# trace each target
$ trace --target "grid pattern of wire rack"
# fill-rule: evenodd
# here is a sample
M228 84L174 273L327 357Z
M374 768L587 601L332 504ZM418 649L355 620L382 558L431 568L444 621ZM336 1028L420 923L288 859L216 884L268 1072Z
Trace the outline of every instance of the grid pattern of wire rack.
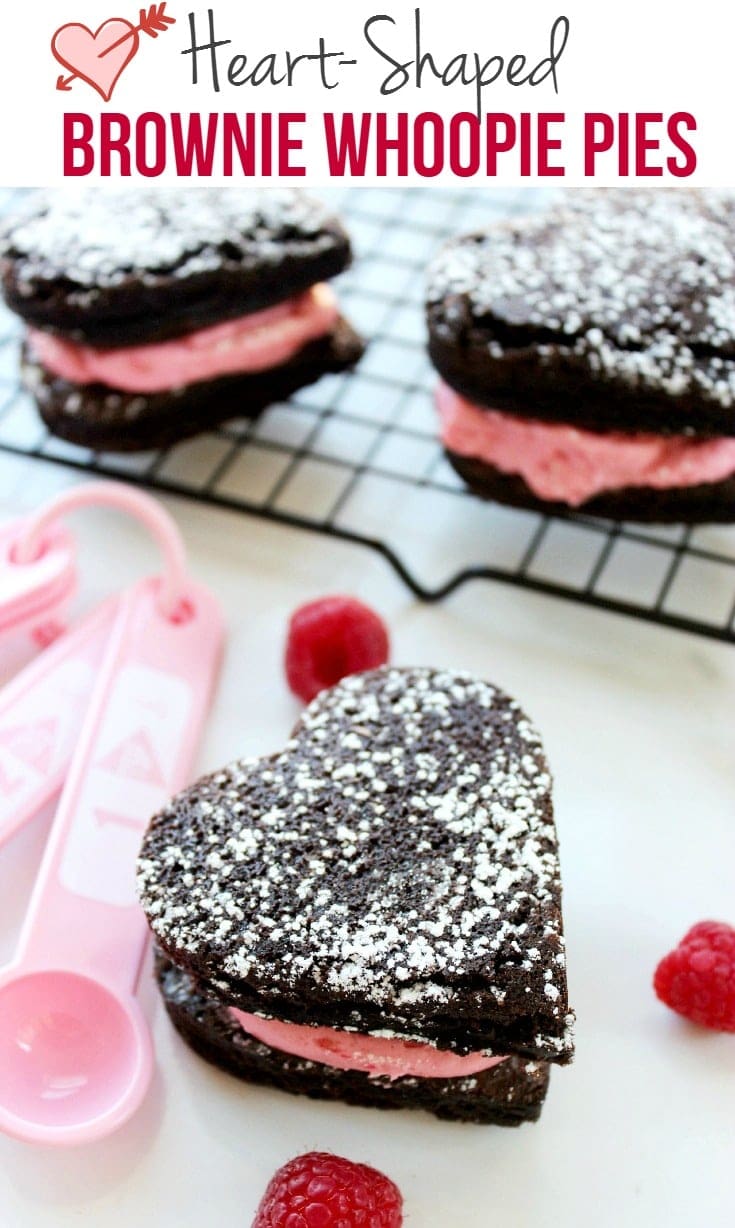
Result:
M256 422L238 420L165 451L133 455L94 454L56 440L45 431L28 396L18 385L19 324L5 309L0 309L0 450L40 457L94 474L121 477L135 483L352 541L381 552L417 597L429 601L441 599L471 578L501 581L735 643L735 529L714 526L699 528L622 525L581 515L543 516L484 503L467 492L444 458L437 436L432 390L436 378L426 357L423 300L425 266L435 249L447 237L538 206L546 193L536 189L340 188L322 192L343 216L353 237L356 260L337 283L344 310L369 341L366 355L353 373L330 377L265 411ZM0 193L0 211L12 206L14 192Z

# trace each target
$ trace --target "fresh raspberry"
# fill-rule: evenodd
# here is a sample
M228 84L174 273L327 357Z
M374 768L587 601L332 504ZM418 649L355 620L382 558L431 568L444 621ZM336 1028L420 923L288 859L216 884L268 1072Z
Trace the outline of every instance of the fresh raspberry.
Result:
M269 1183L251 1228L401 1228L403 1221L401 1193L394 1183L374 1168L327 1153L314 1152L297 1157L278 1170Z
M665 956L658 965L654 977L654 988L659 999L674 1010L697 1024L719 1031L735 1032L735 929L723 923L705 921L697 924L689 930L677 948Z
M332 595L298 607L290 619L285 658L286 675L290 689L305 702L310 702L320 691L333 685L348 675L375 668L386 663L389 653L389 639L384 623L374 611L353 597Z

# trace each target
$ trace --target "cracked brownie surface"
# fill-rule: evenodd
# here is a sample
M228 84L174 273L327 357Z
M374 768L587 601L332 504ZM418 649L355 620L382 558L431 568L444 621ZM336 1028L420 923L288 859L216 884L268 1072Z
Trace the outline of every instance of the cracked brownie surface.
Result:
M735 435L735 193L726 190L656 189L582 190L566 193L556 208L455 239L443 247L430 268L427 299L431 357L447 383L474 403L532 418L570 423L594 430L708 436Z

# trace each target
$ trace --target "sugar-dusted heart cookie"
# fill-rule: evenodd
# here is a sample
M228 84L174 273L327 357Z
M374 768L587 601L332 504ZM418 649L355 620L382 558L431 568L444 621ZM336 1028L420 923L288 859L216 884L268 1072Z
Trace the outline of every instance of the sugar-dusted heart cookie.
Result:
M430 353L441 379L436 395L441 437L449 461L474 492L489 499L537 511L564 512L572 508L614 520L681 522L735 522L735 192L730 190L634 188L569 190L544 210L451 239L436 256L428 272L427 315Z
M170 961L192 977L199 992L238 1012L234 1017L264 1044L305 1058L388 1076L462 1072L446 1057L466 1059L477 1071L508 1055L566 1063L572 1054L560 904L560 882L549 773L539 735L515 702L493 686L465 674L428 669L387 668L348 678L308 706L283 752L268 758L238 762L196 783L153 820L140 853L140 897L158 943ZM379 1039L399 1045L387 1054Z
M27 324L21 373L49 431L72 442L95 450L132 451L163 447L234 417L254 417L267 405L280 401L329 372L340 372L355 363L363 351L362 341L344 318L328 281L345 268L352 256L348 236L337 219L319 202L297 190L238 187L183 193L177 188L123 185L102 193L91 187L68 192L36 193L0 223L0 287L8 305Z

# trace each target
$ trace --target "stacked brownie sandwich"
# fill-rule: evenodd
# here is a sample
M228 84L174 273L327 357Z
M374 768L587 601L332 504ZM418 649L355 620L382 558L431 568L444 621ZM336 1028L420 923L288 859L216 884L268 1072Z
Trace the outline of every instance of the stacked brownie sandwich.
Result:
M350 259L350 240L341 225L321 204L295 190L238 188L216 189L95 189L39 193L0 231L0 276L6 301L25 321L24 377L51 432L91 448L125 451L163 446L234 417L249 417L325 373L350 367L363 351L359 338L341 316L334 293L325 282L346 267Z
M441 1117L513 1125L537 1119L546 1094L550 1064L568 1063L573 1052L560 903L561 890L549 771L538 734L515 702L494 687L463 673L388 667L347 679L309 704L282 754L234 763L179 794L151 823L139 860L139 893L158 946L157 975L167 1010L180 1033L201 1055L244 1079L312 1096L371 1106L426 1108Z
M442 379L437 396L444 447L452 464L477 494L531 509L561 511L574 508L613 518L690 522L735 520L735 194L717 191L623 189L569 192L555 208L453 240L440 252L429 273L428 310L431 355Z

